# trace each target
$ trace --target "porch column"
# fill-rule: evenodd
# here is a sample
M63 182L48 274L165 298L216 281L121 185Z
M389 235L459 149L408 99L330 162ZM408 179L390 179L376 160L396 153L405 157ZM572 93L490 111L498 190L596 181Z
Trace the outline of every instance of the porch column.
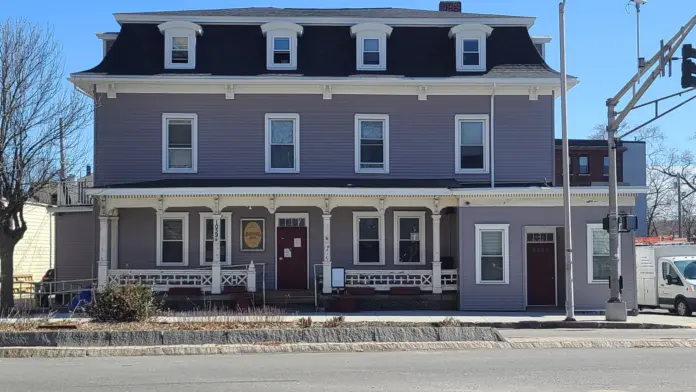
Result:
M111 253L110 254L111 264L110 268L113 270L118 269L118 230L119 216L110 216L110 236L111 240L110 249Z
M255 266L253 261L251 261L247 269L247 292L256 292L256 271Z
M100 215L99 218L100 225L99 226L99 254L97 276L97 287L99 291L103 290L107 284L108 276L108 265L109 263L108 256L109 222L110 217L105 215Z
M432 222L433 226L432 230L433 236L433 257L432 264L433 294L438 294L442 293L441 267L440 254L440 238L441 216L440 214L432 214Z
M330 242L330 226L331 214L323 214L323 249L324 255L322 265L322 274L323 278L322 293L325 294L332 294L331 270L332 270Z
M222 290L221 262L220 261L221 254L220 253L220 235L221 215L218 213L213 214L213 250L212 275L212 285L211 294L220 294ZM200 229L205 231L205 226Z

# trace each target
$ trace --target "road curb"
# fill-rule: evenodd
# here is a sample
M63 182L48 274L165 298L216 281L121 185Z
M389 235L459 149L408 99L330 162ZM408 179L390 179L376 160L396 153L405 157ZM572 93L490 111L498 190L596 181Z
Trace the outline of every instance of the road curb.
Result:
M101 347L85 347L81 348L61 347L24 347L0 348L0 358L57 358L82 357L152 356L215 355L229 355L271 353L308 353L355 352L415 351L490 349L552 349L625 348L696 348L696 339L680 340L585 340L539 341L530 340L509 342L405 342L330 343L312 344L303 343L293 344L237 345L204 345Z

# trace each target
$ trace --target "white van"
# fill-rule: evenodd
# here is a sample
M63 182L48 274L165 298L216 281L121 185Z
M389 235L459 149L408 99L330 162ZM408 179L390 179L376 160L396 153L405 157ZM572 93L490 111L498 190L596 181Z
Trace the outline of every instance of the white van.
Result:
M636 246L636 255L638 301L639 309L650 308L660 308L667 309L672 313L676 313L681 316L690 316L696 309L696 245L657 245L653 246Z

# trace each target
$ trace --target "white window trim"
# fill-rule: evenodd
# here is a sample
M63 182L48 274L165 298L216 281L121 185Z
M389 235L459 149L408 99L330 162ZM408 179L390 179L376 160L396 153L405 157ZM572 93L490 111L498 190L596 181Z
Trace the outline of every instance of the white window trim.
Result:
M199 232L200 232L199 243L199 264L202 266L209 266L213 264L212 262L207 262L205 259L206 255L206 251L205 247L206 243L206 222L208 219L212 219L214 214L211 212L199 212L200 221ZM225 219L225 227L227 235L226 242L226 252L227 260L220 260L220 265L231 265L232 257L231 253L232 249L231 231L232 225L232 212L224 212L220 214L222 219Z
M387 38L391 35L393 28L384 24L374 23L363 23L351 27L351 36L356 37L356 69L367 71L383 71L387 69ZM375 39L379 40L379 64L375 65L372 64L366 65L363 62L364 39Z
M297 56L298 36L302 36L303 32L303 27L297 24L289 22L272 22L261 25L262 33L266 37L267 59L267 70L297 70ZM275 38L288 38L290 42L290 64L274 64L274 42Z
M425 223L425 211L394 211L394 265L426 265L426 243L427 239ZM418 218L419 222L420 262L416 263L401 262L399 259L400 226L399 221L398 220L402 218Z
M354 151L355 149L355 173L389 173L389 115L373 114L356 114L354 118L355 144ZM371 168L360 168L361 158L360 145L361 141L360 122L362 121L383 121L384 125L383 130L383 168L379 169Z
M487 70L486 49L486 44L487 38L494 29L486 25L482 25L462 24L451 28L449 34L450 38L454 37L456 41L455 47L456 53L456 70L459 72L478 72ZM463 65L463 40L479 40L479 65Z
M196 65L196 45L197 35L202 35L202 27L194 23L182 21L173 21L160 24L158 28L165 36L165 69L194 69ZM188 63L172 63L172 39L175 37L184 37L188 38Z
M296 113L266 113L265 118L265 173L300 173L300 116ZM292 120L294 124L293 136L294 158L294 168L289 169L285 168L276 169L271 167L271 133L270 120Z
M162 173L197 173L198 147L198 127L197 114L193 113L162 113ZM183 119L192 120L192 168L169 168L168 152L169 148L168 141L168 137L169 133L167 124L169 120L175 120L178 119Z
M608 284L608 280L595 280L593 276L593 240L592 231L598 229L604 230L602 223L592 223L587 225L586 239L587 247L587 283L590 284L601 284L605 285ZM619 234L619 275L621 275L621 237Z
M487 285L492 285L509 284L509 224L475 224L475 238L476 258L475 262L476 266L476 284ZM481 265L482 248L481 237L481 233L484 231L503 231L503 281L483 281L481 274L482 270Z
M490 122L489 115L485 114L470 114L466 115L455 115L455 173L460 174L482 174L489 173L490 169ZM484 158L483 156L484 165L482 169L463 169L460 167L461 163L461 145L460 122L465 122L468 121L483 121L484 125L483 130L483 150Z
M372 265L385 265L385 230L384 215L378 212L364 211L353 211L353 265L359 266ZM362 263L359 262L359 218L378 218L379 248L379 255L380 259L378 262Z
M156 266L188 266L189 262L189 212L165 212L163 213L159 213L157 219L157 228L156 235L157 243L156 262ZM183 222L183 231L182 235L183 243L183 263L162 263L163 223L164 219L181 219Z

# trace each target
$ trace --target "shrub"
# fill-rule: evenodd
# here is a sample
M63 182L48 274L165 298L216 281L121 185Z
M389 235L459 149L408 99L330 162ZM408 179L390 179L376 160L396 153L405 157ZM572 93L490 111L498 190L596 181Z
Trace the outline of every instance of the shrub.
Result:
M312 319L311 317L307 317L305 318L301 318L297 320L297 323L300 328L310 328L312 325Z
M333 328L341 326L345 321L345 317L342 315L338 316L333 317L324 323L325 327Z
M97 293L96 298L93 304L88 310L89 315L96 321L101 322L140 322L145 321L157 314L159 308L156 304L154 298L153 293L150 287L141 285L133 285L117 286L108 286L101 292Z

